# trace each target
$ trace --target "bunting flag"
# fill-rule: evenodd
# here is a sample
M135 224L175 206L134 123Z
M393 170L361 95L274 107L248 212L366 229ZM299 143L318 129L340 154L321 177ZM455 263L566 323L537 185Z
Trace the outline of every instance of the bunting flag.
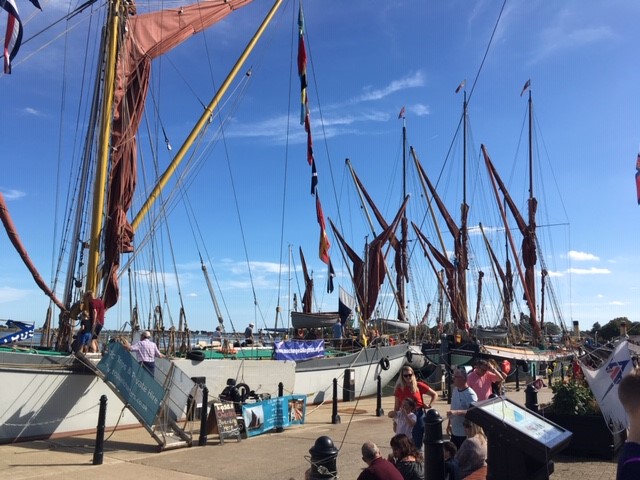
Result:
M326 230L326 226L323 212L318 193L317 194L317 190L315 193L316 199L316 207L317 221L321 229L322 230Z
M330 259L329 254L330 244L328 236L326 230L322 229L320 233L319 252L319 257L324 263L328 265L330 263Z
M460 92L465 86L466 84L466 80L463 80L458 86L455 91L456 94Z
M405 106L402 106L402 107L399 113L398 118L399 119L401 119L405 117Z
M638 205L640 205L640 153L638 153L636 164L636 172L635 177L636 181L637 197Z
M306 70L307 58L304 37L304 18L301 4L300 3L298 18L298 31L299 35L297 60L298 66L298 73L300 78L301 88L301 110L300 123L301 125L305 123L305 118L307 114L307 87Z
M625 340L618 344L611 355L602 365L599 369L595 370L590 369L581 362L580 363L584 376L596 399L607 424L612 433L617 433L628 427L628 421L627 416L619 400L617 393L619 384L623 377L629 373L633 368L633 363L631 359L627 341Z
M331 260L329 258L328 271L327 292L327 293L331 294L334 290L334 282L333 280L335 276L335 271L332 264Z
M312 168L311 189L311 194L313 195L316 193L318 181L318 176L315 161L314 159L312 162Z
M11 74L11 62L19 51L21 45L23 34L23 30L17 7L14 0L1 0L0 4L2 7L8 14L3 54L4 58L4 74Z
M520 95L521 96L528 90L530 89L531 84L531 80L529 79L524 85Z

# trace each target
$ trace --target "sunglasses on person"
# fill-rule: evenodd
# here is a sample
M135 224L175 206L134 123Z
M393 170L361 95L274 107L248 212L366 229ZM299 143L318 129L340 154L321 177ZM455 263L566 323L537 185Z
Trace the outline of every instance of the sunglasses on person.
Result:
M406 378L411 378L413 375L413 373L403 373L403 377Z

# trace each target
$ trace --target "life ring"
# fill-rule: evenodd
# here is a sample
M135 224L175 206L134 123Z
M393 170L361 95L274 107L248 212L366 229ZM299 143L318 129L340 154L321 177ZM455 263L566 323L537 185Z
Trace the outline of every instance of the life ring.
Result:
M239 397L239 401L243 403L246 401L250 393L250 388L247 384L243 383L238 383L235 387L237 390Z
M389 358L387 357L383 357L379 362L381 369L386 371L389 370L390 366Z
M413 352L410 350L408 350L405 355L408 363L412 363L413 359Z
M187 359L199 362L205 360L206 356L205 352L201 350L192 350L188 352L187 351L186 357Z

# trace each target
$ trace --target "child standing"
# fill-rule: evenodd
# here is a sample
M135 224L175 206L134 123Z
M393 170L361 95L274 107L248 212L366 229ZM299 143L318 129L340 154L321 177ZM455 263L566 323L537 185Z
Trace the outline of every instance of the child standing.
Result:
M404 399L393 421L394 429L395 434L404 434L411 438L411 432L417 420L415 409L416 407L415 400L409 397Z

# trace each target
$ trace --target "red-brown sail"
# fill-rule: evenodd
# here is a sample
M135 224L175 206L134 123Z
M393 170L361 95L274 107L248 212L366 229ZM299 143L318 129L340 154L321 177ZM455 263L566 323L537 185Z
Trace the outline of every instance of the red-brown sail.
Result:
M107 277L103 299L107 307L114 305L118 300L119 291L117 274L120 263L120 254L133 251L133 229L127 218L127 213L130 209L136 184L136 161L137 157L136 136L143 112L148 89L152 60L177 46L188 38L217 22L235 10L251 2L251 0L202 1L194 5L129 17L127 22L124 44L119 57L114 102L114 118L111 141L112 154L105 231L105 251L103 275Z

